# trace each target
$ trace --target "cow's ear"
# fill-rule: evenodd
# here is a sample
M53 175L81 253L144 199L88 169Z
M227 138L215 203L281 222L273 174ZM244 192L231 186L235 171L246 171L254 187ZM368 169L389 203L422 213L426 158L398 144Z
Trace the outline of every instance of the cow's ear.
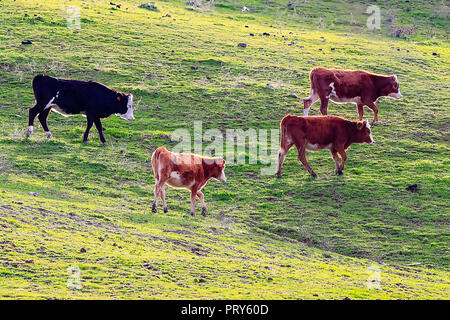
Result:
M357 129L360 130L365 126L365 123L362 121L358 121L357 124Z
M225 166L226 161L223 159L222 160L221 168L223 169Z
M121 101L121 98L119 94L116 98L118 100L116 101Z

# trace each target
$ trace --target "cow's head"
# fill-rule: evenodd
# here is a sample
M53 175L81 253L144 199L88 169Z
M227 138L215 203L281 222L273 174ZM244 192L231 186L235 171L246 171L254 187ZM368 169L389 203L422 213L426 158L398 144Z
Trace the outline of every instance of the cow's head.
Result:
M387 84L382 88L383 92L383 95L395 99L400 99L402 98L402 94L400 93L398 77L394 75L390 77L389 76Z
M371 127L367 120L363 120L365 121L357 121L356 123L357 131L356 136L357 142L370 144L374 144L375 142L373 139L371 132Z
M133 103L133 96L132 94L126 95L127 94L118 93L116 98L117 100L121 105L121 110L123 110L123 112L116 113L116 115L126 120L132 121L136 119L134 118Z
M215 169L213 173L213 178L214 178L222 182L226 182L227 179L225 175L225 160L221 157L217 157L219 158L215 158Z

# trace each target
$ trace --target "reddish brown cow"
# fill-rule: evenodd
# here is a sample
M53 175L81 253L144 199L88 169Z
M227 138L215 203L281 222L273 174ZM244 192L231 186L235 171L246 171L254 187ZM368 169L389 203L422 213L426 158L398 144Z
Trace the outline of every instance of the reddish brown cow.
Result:
M321 103L320 110L323 115L327 115L328 102L331 100L337 103L356 103L359 115L359 119L362 120L364 111L364 105L368 106L374 113L374 119L372 124L378 123L378 109L375 103L381 96L387 96L396 99L402 98L399 88L399 83L396 75L388 76L374 74L359 70L356 71L329 69L317 67L312 70L310 74L311 90L310 97L303 99L304 105L304 116L308 116L308 112L312 104L320 99Z
M309 173L315 178L316 174L309 165L306 159L306 150L316 151L326 148L330 150L336 165L336 173L342 176L345 163L347 158L346 151L352 143L361 143L374 144L371 132L370 126L366 120L362 121L350 121L339 117L329 116L322 116L302 117L292 116L288 114L282 120L280 125L282 134L279 155L279 159L277 175L281 179L281 168L288 150L294 145L298 148L298 157ZM338 152L342 159L341 164L339 164L339 159Z
M163 204L164 212L169 212L165 200L165 184L175 188L183 188L191 191L191 205L190 212L192 216L195 216L195 206L196 196L200 199L202 206L202 214L206 217L207 209L204 199L204 196L201 190L212 177L222 182L226 182L225 170L225 160L220 157L212 158L199 156L191 154L179 154L170 152L164 147L159 147L152 155L152 164L155 180L154 201L152 211L156 214L158 198L161 197Z

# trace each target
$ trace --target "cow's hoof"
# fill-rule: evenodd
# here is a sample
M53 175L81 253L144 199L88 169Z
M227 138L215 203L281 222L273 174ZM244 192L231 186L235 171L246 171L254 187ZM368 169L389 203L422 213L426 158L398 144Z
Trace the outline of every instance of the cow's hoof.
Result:
M207 208L202 208L202 214L205 218L207 214Z
M277 172L279 173L276 173L277 178L280 179L282 178L282 176L281 172Z
M83 141L84 144L87 145L89 144L89 141Z
M47 138L49 139L53 138L52 133L50 131L46 131L48 132L45 132Z
M108 143L107 142L103 142L103 146L106 146L104 147L108 146Z
M165 214L166 213L169 211L167 207L166 206L163 210Z
M313 178L317 178L318 177L316 173L314 172L312 172L311 175Z
M343 174L342 170L336 170L336 174L339 175L343 175Z
M157 207L154 203L152 207L152 212L155 213L157 213Z
M373 125L377 125L378 123L378 121L373 120L371 124L373 127Z
M195 212L190 212L190 215L193 217L195 217Z
M34 130L34 127L33 126L29 126L27 131L26 134L26 138L30 137L32 134Z

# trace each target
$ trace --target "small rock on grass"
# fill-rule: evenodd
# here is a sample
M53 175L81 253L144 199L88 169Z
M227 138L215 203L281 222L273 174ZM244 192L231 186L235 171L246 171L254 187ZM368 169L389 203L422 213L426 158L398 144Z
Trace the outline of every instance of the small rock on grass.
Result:
M38 192L30 192L27 194L37 197L38 196Z
M243 47L243 48L247 47L247 44L245 43L238 43L238 47Z

